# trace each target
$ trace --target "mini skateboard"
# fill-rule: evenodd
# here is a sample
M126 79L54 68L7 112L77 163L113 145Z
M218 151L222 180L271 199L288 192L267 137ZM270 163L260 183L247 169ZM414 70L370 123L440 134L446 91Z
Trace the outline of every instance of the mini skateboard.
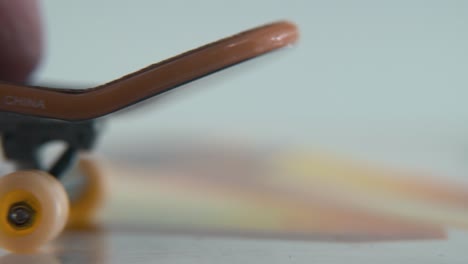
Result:
M116 80L94 88L78 90L70 89L60 89L4 83L0 83L0 131L5 158L15 164L16 171L0 178L0 246L14 252L34 251L42 245L58 236L67 225L75 225L90 219L102 197L100 175L98 167L92 160L81 157L80 153L92 150L98 134L100 121L107 115L152 97L157 96L189 82L250 59L292 44L299 38L296 26L292 23L281 21L252 29L201 47L147 67ZM66 142L67 148L51 166L44 166L41 162L39 150L43 145L53 141ZM78 175L71 184L64 184L64 180L72 174Z

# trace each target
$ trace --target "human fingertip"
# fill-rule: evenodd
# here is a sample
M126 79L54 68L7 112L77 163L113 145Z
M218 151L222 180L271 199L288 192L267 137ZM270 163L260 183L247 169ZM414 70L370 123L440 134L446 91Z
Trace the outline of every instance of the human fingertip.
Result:
M37 0L0 0L0 80L10 82L27 82L40 63L43 46L42 31L39 4Z

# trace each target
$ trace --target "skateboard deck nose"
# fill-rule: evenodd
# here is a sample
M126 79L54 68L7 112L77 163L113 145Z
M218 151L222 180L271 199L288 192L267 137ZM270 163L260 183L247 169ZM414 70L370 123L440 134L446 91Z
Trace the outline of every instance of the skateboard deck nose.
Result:
M255 28L203 46L147 67L108 83L93 88L77 90L69 89L55 89L43 87L24 86L6 83L0 83L0 111L11 112L26 115L71 121L88 120L106 115L149 98L159 95L187 83L213 73L280 48L288 46L296 42L299 36L298 29L292 22L280 21Z

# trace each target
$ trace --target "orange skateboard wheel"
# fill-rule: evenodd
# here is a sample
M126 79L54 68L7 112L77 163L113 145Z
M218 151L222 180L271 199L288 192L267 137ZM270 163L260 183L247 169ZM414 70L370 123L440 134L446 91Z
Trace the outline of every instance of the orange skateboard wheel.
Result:
M40 171L17 171L0 178L0 246L10 251L17 252L31 252L36 250L42 245L58 236L63 229L67 219L69 208L69 203L66 192L60 182L47 173Z
M103 175L97 163L90 158L81 157L78 163L69 173L68 177L72 177L83 183L78 185L75 191L70 196L70 211L67 226L69 228L76 228L87 227L92 221L97 211L102 205L104 198L104 187L105 187Z

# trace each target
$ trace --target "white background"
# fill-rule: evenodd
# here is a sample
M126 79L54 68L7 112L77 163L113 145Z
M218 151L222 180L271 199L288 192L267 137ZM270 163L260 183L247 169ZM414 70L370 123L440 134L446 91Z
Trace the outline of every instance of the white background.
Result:
M48 41L45 60L37 75L37 82L68 83L75 86L100 84L187 50L255 26L280 19L295 21L301 30L301 41L296 47L216 75L184 90L171 100L111 120L99 150L110 155L117 152L147 149L150 143L171 134L213 136L226 135L254 139L256 143L273 142L287 142L306 148L326 149L371 160L429 170L438 174L466 180L468 136L468 74L468 1L410 1L404 0L382 1L300 1L255 1L249 0L227 1L200 0L196 1L138 1L104 0L61 1L45 0L43 6Z

